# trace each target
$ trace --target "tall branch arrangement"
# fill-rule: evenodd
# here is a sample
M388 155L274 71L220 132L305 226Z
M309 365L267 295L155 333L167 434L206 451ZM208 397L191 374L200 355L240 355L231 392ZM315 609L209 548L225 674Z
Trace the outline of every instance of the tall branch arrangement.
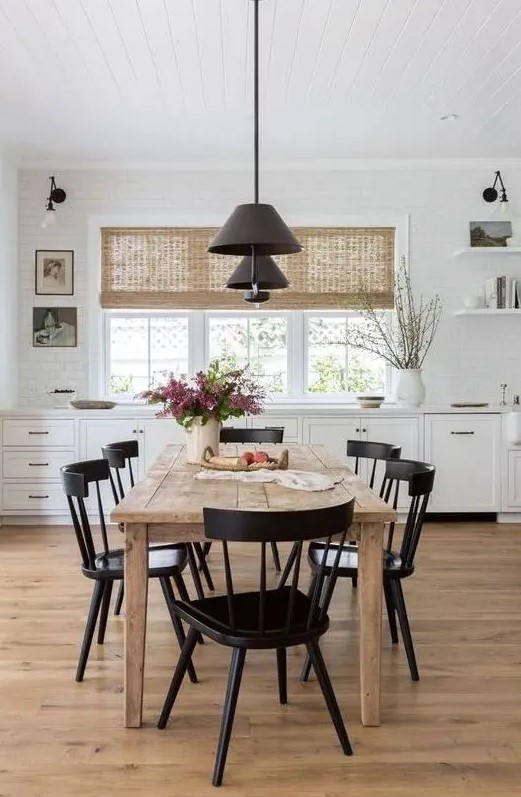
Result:
M374 306L374 299L362 285L357 296L363 323L359 325L353 325L348 331L348 343L352 346L372 353L386 360L389 364L398 369L420 369L433 342L442 310L442 300L437 294L427 300L422 296L415 302L405 257L402 257L395 276L395 317L392 324L388 324L381 310Z

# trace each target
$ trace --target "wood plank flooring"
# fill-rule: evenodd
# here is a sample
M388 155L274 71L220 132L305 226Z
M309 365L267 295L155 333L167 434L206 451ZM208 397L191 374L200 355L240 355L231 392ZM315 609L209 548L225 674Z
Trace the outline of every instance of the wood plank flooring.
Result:
M275 654L261 651L248 653L223 788L227 795L330 797L440 797L520 795L521 782L521 530L517 525L469 524L426 525L418 556L417 574L404 585L421 677L419 684L411 683L402 645L393 649L384 623L382 727L365 729L359 723L356 594L348 583L339 583L332 609L332 627L322 646L355 751L350 759L342 755L315 679L304 685L297 680L304 655L300 648L289 651L289 706L278 706ZM151 583L145 682L144 728L123 729L122 680L123 619L110 617L104 646L93 645L84 683L76 684L74 674L92 585L79 572L76 545L69 527L2 527L0 537L0 797L98 797L128 795L151 797L208 797L216 793L210 783L230 653L209 642L197 648L195 663L201 683L184 684L166 731L155 728L178 651L159 586ZM252 583L255 560L243 545L233 555L241 558L245 586ZM219 554L212 550L211 565L218 584L222 581Z

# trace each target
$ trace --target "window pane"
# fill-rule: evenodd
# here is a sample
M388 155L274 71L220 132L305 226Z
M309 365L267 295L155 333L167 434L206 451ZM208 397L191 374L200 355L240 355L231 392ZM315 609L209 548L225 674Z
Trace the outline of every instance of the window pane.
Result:
M382 359L363 351L347 346L347 333L348 325L363 323L361 319L350 317L309 317L308 322L308 383L307 388L309 392L330 394L347 392L352 393L383 391L385 384L385 364Z
M109 393L132 396L146 389L155 382L162 380L165 372L173 372L178 375L186 374L188 370L188 318L167 316L135 317L109 317L110 349L109 354Z
M150 372L152 384L162 381L165 372L172 372L178 377L187 375L188 371L188 319L172 317L152 317L150 321Z
M285 318L265 316L254 317L218 318L212 316L209 320L209 360L226 358L232 366L241 366L250 365L252 373L269 392L276 393L287 392L287 322Z
M109 375L109 390L111 394L128 394L132 395L147 388L148 384L148 318L131 318L113 317L109 319L110 325L110 352Z

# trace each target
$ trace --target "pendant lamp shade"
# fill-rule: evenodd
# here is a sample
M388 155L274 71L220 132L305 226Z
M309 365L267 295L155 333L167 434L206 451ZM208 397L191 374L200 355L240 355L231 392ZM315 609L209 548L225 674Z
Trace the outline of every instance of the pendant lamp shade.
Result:
M250 255L254 246L257 255L285 254L293 254L301 251L302 247L292 232L272 205L260 203L239 204L214 238L208 248L209 252L225 255Z
M257 286L258 290L262 290L266 291L285 288L289 287L289 282L276 263L270 256L256 256L255 263L256 268ZM242 290L251 290L252 286L252 259L250 255L242 259L239 264L226 283L227 288Z

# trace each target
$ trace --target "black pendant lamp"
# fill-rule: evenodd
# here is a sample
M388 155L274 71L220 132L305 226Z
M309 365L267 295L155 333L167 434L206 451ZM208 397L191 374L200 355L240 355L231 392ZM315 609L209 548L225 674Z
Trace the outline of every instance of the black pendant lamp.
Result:
M209 252L226 255L241 255L245 256L226 284L228 288L246 290L245 300L257 303L269 300L268 290L287 287L289 283L273 259L268 255L279 254L291 254L301 251L302 247L292 232L272 205L259 203L259 103L258 46L258 4L260 0L253 0L254 4L254 202L237 206L229 218L215 236L208 249ZM268 295L258 299L261 292Z

